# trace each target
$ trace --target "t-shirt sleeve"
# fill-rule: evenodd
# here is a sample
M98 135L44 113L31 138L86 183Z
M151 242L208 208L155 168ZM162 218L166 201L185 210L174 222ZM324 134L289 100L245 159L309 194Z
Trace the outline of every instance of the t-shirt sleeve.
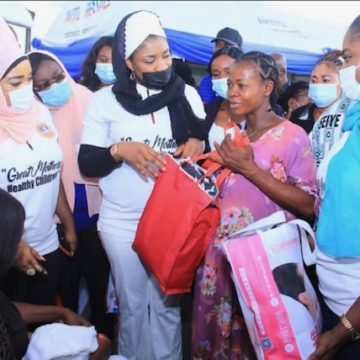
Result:
M287 170L287 182L295 185L311 195L317 197L318 191L316 180L316 168L309 138L303 129L298 128L294 133L289 140L290 142L288 153L286 166Z
M102 115L101 110L104 106L105 101L101 101L98 96L94 95L90 102L84 118L83 125L83 131L82 135L81 144L92 145L104 148L108 146L109 130L109 124L105 117Z
M194 113L199 119L204 119L205 121L206 115L204 107L204 106L198 93L195 88L189 85L185 85L185 96L189 103Z

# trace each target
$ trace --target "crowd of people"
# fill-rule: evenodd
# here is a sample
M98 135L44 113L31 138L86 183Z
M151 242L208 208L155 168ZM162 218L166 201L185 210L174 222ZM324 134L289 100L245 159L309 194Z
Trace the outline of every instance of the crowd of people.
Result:
M30 347L28 331L36 331L44 324L61 321L73 326L94 326L98 336L99 350L91 349L91 359L108 359L111 355L119 359L182 359L182 320L185 305L191 314L191 359L257 359L254 351L231 276L231 269L221 245L233 232L283 209L289 219L298 218L308 221L316 231L316 276L312 276L321 306L324 330L310 359L360 359L360 246L360 223L357 218L360 208L360 15L355 19L346 32L342 49L326 53L314 66L309 81L289 82L286 58L280 53L266 54L259 51L244 52L242 35L236 30L228 27L220 30L214 39L214 52L208 65L208 73L197 86L186 62L173 59L167 38L158 16L150 11L136 11L120 21L114 36L104 36L95 42L84 61L81 77L74 81L56 55L43 51L22 52L9 26L0 18L0 305L0 359L21 359ZM220 211L220 222L195 276L191 301L184 302L181 295L165 295L132 246L139 221L160 172L166 172L165 153L180 158L195 158L210 150L219 154L212 159L232 171L220 190L217 205ZM230 120L246 131L250 144L239 149L224 129ZM118 304L118 315L108 312L106 296L112 278ZM86 286L89 300L86 314L79 315L79 288Z

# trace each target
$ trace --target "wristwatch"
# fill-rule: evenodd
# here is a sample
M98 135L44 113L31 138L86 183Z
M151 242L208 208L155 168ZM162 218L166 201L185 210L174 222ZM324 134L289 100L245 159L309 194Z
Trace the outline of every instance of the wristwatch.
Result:
M344 314L340 318L341 323L344 325L344 326L350 333L353 341L359 340L360 338L360 333L355 330L353 326Z

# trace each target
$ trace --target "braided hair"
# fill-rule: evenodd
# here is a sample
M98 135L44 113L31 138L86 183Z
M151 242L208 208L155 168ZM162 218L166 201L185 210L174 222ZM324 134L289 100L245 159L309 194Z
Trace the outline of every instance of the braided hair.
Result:
M0 359L5 360L16 360L13 349L13 345L12 345L8 329L5 318L0 314Z
M263 80L270 80L273 84L273 89L270 95L270 99L269 99L272 110L276 104L278 96L278 87L279 75L275 60L271 56L259 51L252 51L243 54L235 63L234 65L245 62L254 64L260 75Z
M318 65L324 63L326 63L335 66L338 71L342 66L344 63L343 52L340 50L334 50L332 51L331 51L322 56L316 63L314 67L314 68Z

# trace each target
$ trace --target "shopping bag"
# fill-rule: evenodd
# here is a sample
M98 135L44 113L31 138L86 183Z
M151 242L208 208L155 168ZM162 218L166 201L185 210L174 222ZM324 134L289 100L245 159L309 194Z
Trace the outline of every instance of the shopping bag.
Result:
M160 173L155 183L152 193L149 198L139 222L134 242L133 247L143 262L158 281L162 291L166 294L173 294L190 292L195 272L203 257L219 222L219 211L215 204L215 200L219 192L219 188L226 177L231 171L223 168L215 177L214 172L219 171L221 165L214 163L206 170L194 162L187 159L177 160L169 155L165 155L167 171Z
M278 212L251 225L241 230L222 243L232 270L232 275L249 334L258 359L268 360L291 359L306 359L315 349L316 343L321 330L321 316L319 303L315 292L304 270L303 261L308 265L315 264L315 253L311 251L306 233L313 235L310 225L300 219L287 222L284 212Z

